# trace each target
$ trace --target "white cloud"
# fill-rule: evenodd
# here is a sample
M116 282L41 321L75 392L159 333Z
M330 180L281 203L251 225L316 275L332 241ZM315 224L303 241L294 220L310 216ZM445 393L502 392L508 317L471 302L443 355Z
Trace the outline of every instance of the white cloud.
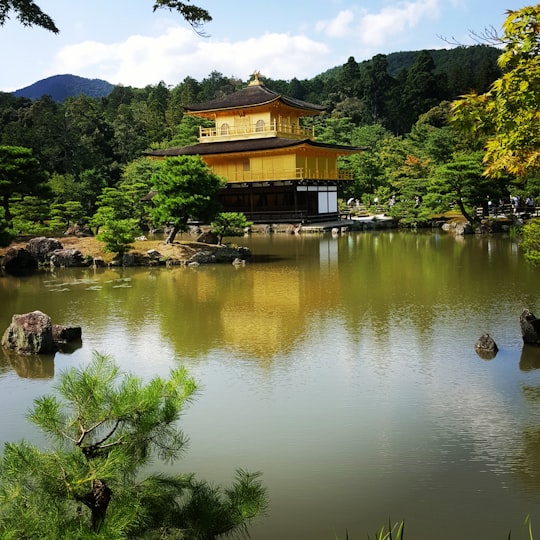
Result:
M359 29L359 38L362 43L371 47L375 47L380 46L388 40L414 28L426 17L435 18L438 16L439 12L438 0L419 0L415 2L400 2L395 5L382 8L379 13L373 14L365 14L362 19Z
M260 70L266 77L287 79L311 77L320 72L321 58L329 54L327 46L302 35L297 36L281 33L267 33L255 38L234 42L226 40L202 39L184 27L174 26L165 30L158 36L134 35L119 43L106 43L90 41L64 47L57 55L54 64L49 71L53 74L70 73L93 78L102 78L116 84L139 87L164 81L168 84L178 84L188 75L200 80L216 70L226 75L234 75L246 80L255 69Z
M354 20L354 14L352 10L344 10L339 12L337 16L333 19L328 21L319 21L316 25L316 30L324 33L330 37L342 37L349 34L351 31L351 26Z

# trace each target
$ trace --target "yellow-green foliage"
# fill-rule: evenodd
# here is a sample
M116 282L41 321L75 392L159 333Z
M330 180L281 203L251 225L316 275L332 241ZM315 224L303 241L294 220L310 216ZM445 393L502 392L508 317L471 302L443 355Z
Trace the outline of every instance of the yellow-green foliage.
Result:
M526 260L534 264L540 264L540 219L533 219L523 227L523 240L521 244L524 254Z

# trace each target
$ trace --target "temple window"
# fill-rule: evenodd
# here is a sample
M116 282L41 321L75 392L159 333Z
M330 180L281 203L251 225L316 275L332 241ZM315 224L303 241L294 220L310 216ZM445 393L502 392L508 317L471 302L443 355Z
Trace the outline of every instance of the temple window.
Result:
M257 132L261 132L264 131L264 121L262 120L258 120L256 123L255 127L255 131Z
M223 135L228 135L229 133L229 124L227 123L222 123L220 129L220 134Z

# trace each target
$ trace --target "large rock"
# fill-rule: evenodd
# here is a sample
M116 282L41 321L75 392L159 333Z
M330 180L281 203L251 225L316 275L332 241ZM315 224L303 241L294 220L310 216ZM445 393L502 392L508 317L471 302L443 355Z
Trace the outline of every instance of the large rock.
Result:
M38 261L30 252L23 248L12 247L7 250L2 259L2 267L4 268L5 272L14 276L23 276L32 274L38 269Z
M520 316L520 324L523 342L527 344L540 345L540 321L531 311L524 308Z
M50 259L51 266L58 267L74 267L85 266L89 265L89 261L85 258L79 250L75 249L57 249L51 254Z
M6 330L2 338L2 347L25 354L48 354L56 352L57 346L53 338L52 322L49 316L39 311L35 311L27 314L17 314L13 315L11 324Z
M63 249L62 244L57 240L53 238L48 238L43 236L41 237L37 237L30 239L25 249L34 256L40 264L41 263L48 262L52 253L56 250Z
M6 330L2 338L1 344L4 348L20 354L51 354L57 351L63 345L70 342L81 340L82 331L80 327L52 324L51 318L40 311L35 311L25 314L16 314L12 316L12 321L10 325Z

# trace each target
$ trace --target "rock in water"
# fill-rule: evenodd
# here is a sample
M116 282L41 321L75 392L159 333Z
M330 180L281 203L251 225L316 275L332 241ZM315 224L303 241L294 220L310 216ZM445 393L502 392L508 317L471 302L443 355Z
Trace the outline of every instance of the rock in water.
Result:
M38 261L32 254L25 249L12 247L7 250L2 260L2 265L5 271L6 272L14 276L23 276L30 275L36 271L38 267Z
M17 314L13 315L11 324L6 330L2 338L2 346L8 349L25 354L50 354L56 352L57 348L56 344L53 338L52 322L50 317L40 311L35 311L27 314Z
M6 330L2 338L1 345L5 348L20 354L51 354L57 351L67 343L73 342L81 340L82 331L80 327L52 324L51 318L40 311L35 311L30 313L13 315L11 324Z
M524 309L520 316L520 325L522 334L523 342L527 344L540 345L540 321L529 309Z
M486 359L491 359L495 357L498 351L498 347L493 339L487 334L483 334L479 339L475 345L475 350L480 357Z

